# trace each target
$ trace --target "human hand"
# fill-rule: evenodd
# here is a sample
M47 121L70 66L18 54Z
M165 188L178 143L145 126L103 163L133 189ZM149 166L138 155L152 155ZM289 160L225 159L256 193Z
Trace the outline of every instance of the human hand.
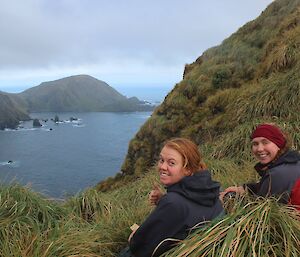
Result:
M151 205L157 205L160 199L163 195L163 193L158 184L154 184L153 188L150 192L148 198L149 201Z
M232 186L227 188L222 192L220 193L219 198L223 203L224 197L227 193L233 192L237 194L243 194L245 193L245 189L241 186Z

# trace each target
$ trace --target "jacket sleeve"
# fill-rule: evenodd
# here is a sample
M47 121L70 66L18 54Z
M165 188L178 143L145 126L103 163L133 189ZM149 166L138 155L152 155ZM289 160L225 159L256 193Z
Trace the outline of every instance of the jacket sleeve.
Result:
M243 187L243 188L248 190L249 193L253 195L253 194L257 194L259 186L259 183L246 183L248 184L244 184Z
M185 215L185 211L183 205L178 201L174 201L174 197L170 196L170 192L160 200L158 205L155 209L139 228L133 236L130 242L130 248L135 257L150 257L155 249L163 239L172 238L181 228L182 230Z

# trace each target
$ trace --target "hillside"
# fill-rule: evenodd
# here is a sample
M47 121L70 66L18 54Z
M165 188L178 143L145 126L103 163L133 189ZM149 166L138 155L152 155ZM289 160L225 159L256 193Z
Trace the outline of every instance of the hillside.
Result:
M299 123L300 81L300 0L276 0L256 19L245 25L218 46L208 49L194 63L186 65L183 78L166 97L163 103L156 108L152 116L143 126L131 141L126 158L121 168L122 172L117 177L139 176L147 171L155 162L163 141L171 137L182 136L195 140L204 151L205 157L217 159L231 158L238 163L247 160L251 160L249 148L249 136L252 129L258 122L276 122L292 134L293 146L300 149ZM106 183L102 183L99 188L104 188Z
M29 112L64 112L73 111L86 112L95 111L93 112L102 111L116 112L125 111L139 111L152 110L153 107L141 104L142 103L135 98L127 98L121 94L104 82L87 75L77 75L53 81L40 83L40 85L27 90L17 95L26 102L26 107Z
M15 128L19 123L19 121L24 120L28 120L29 116L18 106L10 96L4 93L0 92L0 130L7 128Z

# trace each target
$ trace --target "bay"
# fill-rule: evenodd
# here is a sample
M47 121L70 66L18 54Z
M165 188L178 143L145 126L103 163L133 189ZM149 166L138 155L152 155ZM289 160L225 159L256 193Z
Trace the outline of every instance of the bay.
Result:
M95 185L102 180L110 176L114 176L119 171L128 149L129 142L140 128L150 116L152 112L137 112L133 113L32 113L31 118L48 119L47 122L41 120L42 128L32 128L32 121L25 122L21 124L23 128L16 130L0 131L0 181L3 183L9 183L13 180L24 185L29 185L34 190L44 194L49 197L60 198L75 194L87 188ZM54 119L56 114L62 122L56 124L50 119ZM78 118L70 122L70 117Z

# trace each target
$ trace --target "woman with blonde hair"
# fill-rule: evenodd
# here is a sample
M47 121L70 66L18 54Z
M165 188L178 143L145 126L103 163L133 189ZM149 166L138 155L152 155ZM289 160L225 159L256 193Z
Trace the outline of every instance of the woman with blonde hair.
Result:
M184 239L188 234L191 228L200 223L210 221L221 214L224 210L218 197L220 187L219 183L212 180L196 144L189 140L184 138L175 138L166 142L161 150L158 162L158 172L160 181L166 188L166 194L162 195L158 194L154 196L150 194L150 201L157 205L153 211L141 225L137 230L133 232L129 239L130 255L126 256L145 257L158 256L169 249L174 245L174 240L165 240L170 238L180 240Z

